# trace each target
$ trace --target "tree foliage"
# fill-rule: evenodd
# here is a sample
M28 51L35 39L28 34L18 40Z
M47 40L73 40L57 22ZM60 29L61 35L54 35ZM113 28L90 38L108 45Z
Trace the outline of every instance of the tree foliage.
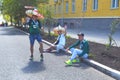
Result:
M38 5L39 4L44 2L44 3L49 1L47 0L3 0L3 4L2 2L3 6L3 14L6 15L6 14L12 17L17 21L21 19L21 18L26 16L25 12L26 8L25 10L24 6L33 6L37 7Z

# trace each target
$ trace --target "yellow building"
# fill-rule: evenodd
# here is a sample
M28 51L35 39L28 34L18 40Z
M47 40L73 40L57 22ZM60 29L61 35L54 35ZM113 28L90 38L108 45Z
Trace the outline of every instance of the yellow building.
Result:
M112 18L116 18L120 17L120 8L119 3L120 5L120 0L50 0L49 2L50 8L51 6L54 10L54 15L55 13L54 18L60 19L58 20L62 21L62 23L72 24L73 27L74 22L75 22L84 18L85 20L86 18L90 20L89 21L91 20L105 18L107 20L111 18L112 21L114 19ZM107 21L110 22L111 22L111 21Z
M120 10L119 6L120 2L119 0L50 0L49 5L53 7L54 9L54 13L56 18L60 18L64 16L66 18L71 18L75 17L73 18L83 17L87 18L88 16L88 18L103 17L119 17L120 15Z

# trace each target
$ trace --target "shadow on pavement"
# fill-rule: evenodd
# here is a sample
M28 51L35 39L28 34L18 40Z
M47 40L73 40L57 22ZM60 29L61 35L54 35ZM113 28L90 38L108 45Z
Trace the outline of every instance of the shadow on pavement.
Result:
M66 65L64 66L67 67L74 67L84 69L91 68L89 66L82 61L74 63L73 64L72 66ZM57 50L54 50L51 52L48 53L55 55L56 56L65 56L63 55L71 56L71 54L64 51L60 51L58 54L56 51Z
M36 73L42 71L44 71L45 70L44 61L39 61L41 62L35 61L30 61L27 66L22 69L23 72L26 73Z
M66 55L70 56L72 55L66 52L61 50L62 51L56 52L56 50L54 50L48 53L53 54L56 56L62 56Z
M71 65L73 66L65 65L65 67L74 67L78 68L85 69L89 68L89 66L83 62L76 62L78 63L73 63L73 65Z

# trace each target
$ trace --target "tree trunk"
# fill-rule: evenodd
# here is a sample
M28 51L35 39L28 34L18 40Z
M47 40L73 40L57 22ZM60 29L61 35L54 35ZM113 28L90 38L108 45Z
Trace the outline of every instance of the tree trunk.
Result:
M13 19L11 15L10 18L11 26L13 26L13 22L12 19Z

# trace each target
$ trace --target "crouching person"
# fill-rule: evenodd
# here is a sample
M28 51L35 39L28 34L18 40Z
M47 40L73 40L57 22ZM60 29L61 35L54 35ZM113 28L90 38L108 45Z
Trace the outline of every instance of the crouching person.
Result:
M72 63L80 61L75 58L78 56L84 58L88 58L89 49L89 45L87 40L84 39L84 34L82 33L78 33L80 34L76 34L78 35L78 39L79 39L76 43L67 48L66 51L70 50L72 54L71 58L68 60L64 62L68 65L72 65ZM80 49L79 49L73 48L77 46L78 46L78 44Z
M64 34L63 31L62 27L59 26L58 30L57 31L58 35L57 39L53 44L53 46L51 46L47 49L44 51L49 52L53 51L51 50L56 50L58 54L59 50L65 50L64 47L65 47L66 39L65 40L66 32L66 28Z

